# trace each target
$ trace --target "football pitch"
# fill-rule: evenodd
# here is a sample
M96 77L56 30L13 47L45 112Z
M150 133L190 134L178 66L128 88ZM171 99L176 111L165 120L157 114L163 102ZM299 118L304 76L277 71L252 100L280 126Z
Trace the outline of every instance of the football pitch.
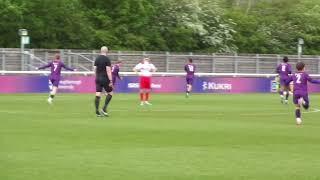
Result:
M99 180L103 179L114 180L140 180L144 179L171 180L240 180L320 180L320 111L320 95L311 95L311 109L307 112L303 111L303 126L298 128L295 124L294 109L290 98L289 106L280 104L279 96L275 94L253 94L229 95L213 94L193 95L187 99L181 94L158 94L152 96L152 106L140 107L137 94L114 94L109 110L111 115L107 118L99 118L95 117L93 104L94 96L87 94L58 94L52 106L46 103L47 94L22 94L18 95L0 95L0 180Z

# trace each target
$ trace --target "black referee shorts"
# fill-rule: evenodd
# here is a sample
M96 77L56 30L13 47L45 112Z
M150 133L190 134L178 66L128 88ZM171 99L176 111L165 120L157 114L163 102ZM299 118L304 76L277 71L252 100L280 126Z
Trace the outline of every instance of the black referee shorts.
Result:
M113 88L109 86L110 82L111 81L106 78L96 78L96 92L102 92L103 90L104 89L107 93L108 91L108 93L113 91Z

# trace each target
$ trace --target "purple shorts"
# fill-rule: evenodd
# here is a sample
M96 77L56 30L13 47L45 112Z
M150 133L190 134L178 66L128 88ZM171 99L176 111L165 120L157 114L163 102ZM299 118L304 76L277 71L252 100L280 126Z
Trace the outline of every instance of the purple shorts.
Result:
M193 83L193 78L192 77L188 77L187 76L186 81L188 85L192 85Z
M309 101L308 94L304 94L304 95L298 93L294 93L293 98L293 103L295 104L299 104L299 99L302 98L303 98L303 100L307 103L305 104L309 104Z
M50 80L53 86L58 87L59 85L60 79L53 79L51 78Z
M116 82L116 80L117 78L113 76L112 78L112 82L114 86Z
M289 86L290 84L289 80L287 79L289 78L280 78L280 85L283 86Z

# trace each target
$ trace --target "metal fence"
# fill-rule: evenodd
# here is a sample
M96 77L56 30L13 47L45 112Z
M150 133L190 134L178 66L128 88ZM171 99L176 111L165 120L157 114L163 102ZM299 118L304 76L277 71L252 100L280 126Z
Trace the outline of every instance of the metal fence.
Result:
M122 51L110 51L109 56L113 62L120 60L124 63L120 71L132 71L132 68L144 57L149 57L157 67L159 72L184 72L183 68L188 58L192 58L197 67L197 72L204 73L248 73L265 74L274 73L276 67L282 60L283 55L274 55L244 54L206 54L184 53L162 52L154 52ZM99 55L98 50L93 51L83 50L61 50L29 49L22 54L19 49L0 49L0 69L8 71L31 71L49 61L54 57L55 53L60 53L62 58L66 64L82 71L91 71L93 64L95 58ZM301 57L289 55L290 63L294 65L297 61L302 61L306 63L308 72L312 74L320 74L320 56L303 56Z

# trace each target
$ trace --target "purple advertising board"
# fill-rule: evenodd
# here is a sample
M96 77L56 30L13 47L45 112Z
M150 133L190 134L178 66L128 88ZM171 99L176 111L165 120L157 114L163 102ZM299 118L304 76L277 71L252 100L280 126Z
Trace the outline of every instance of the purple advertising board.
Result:
M276 84L272 78L261 78L227 77L197 77L194 82L193 92L198 93L267 93L276 91ZM40 93L49 92L51 85L46 76L29 76L25 75L21 76L15 75L13 76L0 76L0 93ZM60 81L59 92L70 93L91 93L95 92L95 82L93 76L66 76ZM180 93L185 92L186 86L186 82L184 77L159 77L152 77L152 91L158 93ZM139 77L129 76L124 78L121 80L117 80L115 90L116 92L125 93L139 92ZM320 85L309 84L309 92L313 93L320 92Z

